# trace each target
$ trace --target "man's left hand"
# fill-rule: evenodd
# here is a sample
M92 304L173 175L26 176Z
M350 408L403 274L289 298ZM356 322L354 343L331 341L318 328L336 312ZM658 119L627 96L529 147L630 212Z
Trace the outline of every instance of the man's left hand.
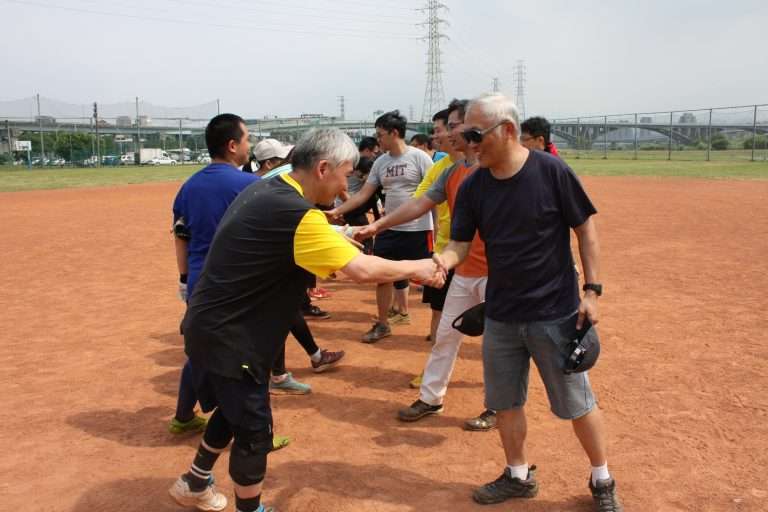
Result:
M587 291L581 301L578 310L578 317L575 329L580 330L584 322L586 316L594 326L598 323L598 308L597 295L591 291Z

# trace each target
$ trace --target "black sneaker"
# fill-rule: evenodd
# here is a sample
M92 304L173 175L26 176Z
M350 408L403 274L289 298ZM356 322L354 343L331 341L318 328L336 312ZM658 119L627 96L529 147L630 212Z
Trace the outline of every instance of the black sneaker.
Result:
M443 412L443 405L430 405L419 399L413 403L410 407L398 411L398 419L402 421L413 422L418 420L426 416L440 414Z
M593 485L591 476L588 484L595 502L595 510L598 512L623 512L623 508L616 493L616 484L614 478L599 480Z
M327 319L332 316L327 312L314 305L311 305L302 309L304 318L319 319Z
M504 473L494 481L484 485L473 492L473 497L474 501L480 504L493 504L500 503L511 498L532 498L536 496L538 492L538 484L535 479L536 465L530 466L526 480L511 477L510 468L505 468Z

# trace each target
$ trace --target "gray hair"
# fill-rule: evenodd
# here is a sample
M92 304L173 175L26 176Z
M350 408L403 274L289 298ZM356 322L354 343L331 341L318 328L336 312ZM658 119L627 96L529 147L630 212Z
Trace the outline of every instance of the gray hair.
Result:
M510 99L503 95L498 93L486 93L470 101L467 108L467 112L476 108L482 112L494 122L494 124L506 121L513 123L519 136L520 132L520 117L518 109L514 102Z
M355 167L359 159L359 151L348 135L335 128L316 128L310 130L303 135L294 147L291 161L294 169L312 169L320 160L328 160L334 167L348 161Z

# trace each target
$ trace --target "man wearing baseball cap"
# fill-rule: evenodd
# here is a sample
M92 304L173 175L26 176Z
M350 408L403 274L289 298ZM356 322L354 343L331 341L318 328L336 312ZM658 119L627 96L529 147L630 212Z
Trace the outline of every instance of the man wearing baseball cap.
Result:
M259 163L258 175L262 176L268 172L282 165L289 154L293 146L286 145L277 140L272 138L268 138L261 141L256 144L253 149L254 159Z

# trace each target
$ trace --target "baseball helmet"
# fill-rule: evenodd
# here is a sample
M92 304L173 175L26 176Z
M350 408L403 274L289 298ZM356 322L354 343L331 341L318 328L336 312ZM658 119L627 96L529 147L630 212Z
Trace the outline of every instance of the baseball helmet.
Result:
M484 331L485 309L485 302L482 302L465 311L452 321L452 327L464 334L470 336L478 336L482 335Z
M589 320L585 318L584 322L581 329L576 330L574 325L574 335L571 337L572 341L568 343L566 351L567 355L564 366L564 372L567 374L584 372L592 368L597 362L600 352L600 344L598 335L596 330Z

